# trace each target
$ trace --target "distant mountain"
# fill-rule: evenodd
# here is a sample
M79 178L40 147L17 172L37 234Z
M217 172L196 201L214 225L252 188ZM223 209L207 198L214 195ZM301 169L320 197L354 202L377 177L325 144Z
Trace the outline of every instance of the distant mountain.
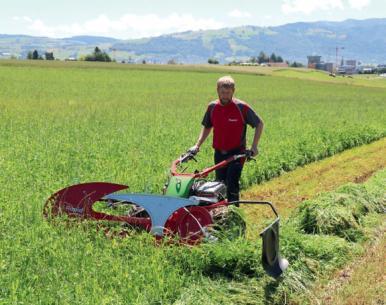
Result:
M40 52L53 51L55 56L62 59L69 57L77 57L91 52L97 45L118 60L126 60L136 61L145 60L159 63L163 63L172 59L177 62L190 63L206 63L209 58L215 58L222 62L228 62L234 60L244 60L252 56L256 56L262 51L269 54L273 52L287 60L294 61L306 62L308 55L321 55L323 60L335 62L336 46L345 48L338 52L346 59L355 59L367 63L386 63L386 18L381 19L349 20L338 22L301 22L272 27L245 26L215 30L191 31L154 37L130 40L121 40L105 37L81 36L59 39L21 35L0 35L0 54L13 54L24 58L30 50L36 49Z
M98 44L111 43L111 44L115 43L119 41L118 39L108 37L88 36L74 36L70 38L63 38L70 43L76 43L76 42L84 44L91 44L93 45Z
M42 54L46 51L53 51L56 58L64 59L70 57L77 57L91 52L97 46L108 49L114 44L121 41L113 38L92 36L76 36L68 38L64 38L60 39L44 37L38 37L23 35L8 35L0 34L0 57L6 57L10 55L13 55L17 57L25 58L29 51L36 49Z

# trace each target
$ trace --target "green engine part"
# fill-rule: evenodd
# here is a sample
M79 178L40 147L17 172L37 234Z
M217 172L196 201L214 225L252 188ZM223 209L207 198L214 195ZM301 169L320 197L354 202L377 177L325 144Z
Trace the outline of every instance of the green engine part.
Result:
M176 197L179 197L188 198L192 186L194 182L194 178L193 177L185 176L172 176L169 181L168 184L165 195Z

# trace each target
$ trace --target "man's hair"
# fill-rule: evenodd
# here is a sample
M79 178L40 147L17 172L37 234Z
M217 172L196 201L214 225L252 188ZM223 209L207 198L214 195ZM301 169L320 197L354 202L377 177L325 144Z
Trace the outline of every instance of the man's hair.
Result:
M217 80L217 88L221 88L222 87L226 88L230 88L234 89L235 87L235 83L234 79L230 76L223 76Z

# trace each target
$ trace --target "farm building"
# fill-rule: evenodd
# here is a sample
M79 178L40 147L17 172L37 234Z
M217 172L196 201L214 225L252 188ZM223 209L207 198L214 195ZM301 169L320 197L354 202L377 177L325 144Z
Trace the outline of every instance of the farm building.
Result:
M316 56L312 55L314 56L307 56L308 60L308 67L311 68L315 68L316 65L321 63L321 56Z
M308 68L313 69L321 70L331 72L329 73L333 72L334 66L334 64L332 63L326 63L322 61L321 60L321 56L308 56Z

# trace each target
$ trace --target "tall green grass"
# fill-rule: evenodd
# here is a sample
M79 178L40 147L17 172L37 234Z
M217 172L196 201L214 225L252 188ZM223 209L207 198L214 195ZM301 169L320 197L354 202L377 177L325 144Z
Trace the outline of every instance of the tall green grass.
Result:
M215 98L215 81L221 74L177 71L104 69L100 67L94 69L0 66L0 128L2 132L0 143L0 166L5 175L15 172L30 177L19 182L37 185L45 190L41 195L41 202L51 191L79 181L102 180L128 184L132 191L142 191L159 192L171 162L195 142L201 127L200 123L208 102ZM363 88L271 77L236 74L237 96L249 102L264 121L266 126L261 142L261 153L256 164L246 166L242 180L244 186L263 181L305 164L354 146L370 142L385 135L386 120L384 114L386 104L384 100L385 89ZM207 166L213 162L209 139L199 155L200 162L197 167ZM249 130L249 141L253 134Z
M264 276L259 262L260 243L240 240L190 249L183 247L154 247L152 236L136 235L129 239L108 239L92 224L69 226L63 221L52 225L42 218L42 204L51 193L69 184L90 181L109 181L128 184L131 191L143 191L159 193L172 160L194 143L199 132L201 118L208 102L215 97L215 82L220 73L118 69L65 67L13 66L0 65L0 304L172 304L193 304L197 299L205 303L259 303L281 289L287 293L289 288L304 285L302 276L291 269L289 273L297 284L292 286L279 286ZM370 142L385 135L385 89L351 87L272 77L235 74L238 97L249 102L264 119L266 127L261 143L261 153L256 164L248 163L243 174L243 187L268 179L285 171L354 146ZM307 270L318 263L311 260L310 268L294 259L294 253L303 259L314 243L299 238L297 247L284 236L300 234L294 226L284 227L283 249L294 265ZM330 236L331 242L338 245L330 249L326 241L325 257L332 257L336 248L343 253L350 252L350 244L339 236ZM208 142L200 153L197 168L212 164L211 148ZM314 277L315 273L310 272L304 278Z

